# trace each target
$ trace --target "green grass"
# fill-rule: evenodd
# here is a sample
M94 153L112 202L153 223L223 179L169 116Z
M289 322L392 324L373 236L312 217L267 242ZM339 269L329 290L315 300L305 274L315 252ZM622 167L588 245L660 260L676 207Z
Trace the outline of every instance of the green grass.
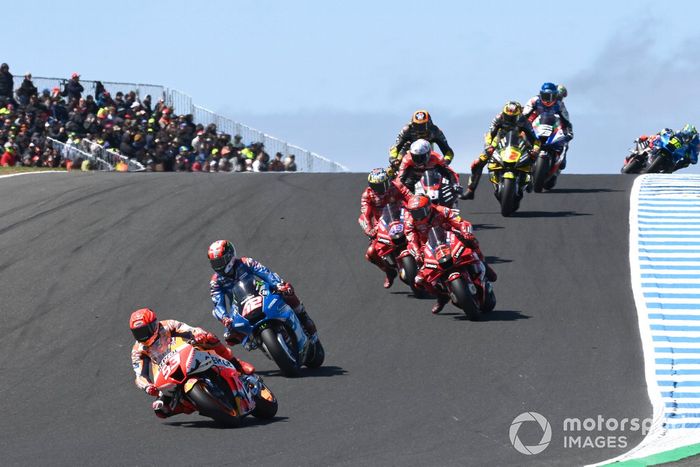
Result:
M62 168L52 168L34 167L16 166L14 167L0 167L0 175L12 174L13 173L34 172L54 170L59 170L66 171Z

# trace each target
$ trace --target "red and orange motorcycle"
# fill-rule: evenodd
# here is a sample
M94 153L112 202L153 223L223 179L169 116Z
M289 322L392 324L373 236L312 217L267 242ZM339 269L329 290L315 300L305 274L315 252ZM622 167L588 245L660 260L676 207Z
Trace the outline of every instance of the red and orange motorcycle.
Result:
M476 252L466 245L465 240L462 236L450 231L446 232L442 227L433 226L429 232L427 241L422 249L425 280L438 289L448 293L453 304L463 310L468 319L477 320L481 314L492 311L497 303L492 283L485 277L485 267Z
M245 375L238 372L232 363L219 357L213 351L203 350L180 338L173 338L169 346L170 350L162 359L159 365L152 365L155 385L164 397L170 397L173 405L181 403L192 406L202 415L228 425L239 425L242 418L248 415L268 419L273 418L277 412L278 404L274 395L258 375Z

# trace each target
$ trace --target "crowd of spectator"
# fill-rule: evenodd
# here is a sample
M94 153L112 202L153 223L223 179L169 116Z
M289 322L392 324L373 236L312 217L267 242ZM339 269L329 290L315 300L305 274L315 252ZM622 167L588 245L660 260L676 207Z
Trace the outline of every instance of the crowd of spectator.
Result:
M277 154L271 158L260 141L245 145L240 135L234 136L218 131L215 124L204 125L194 123L192 114L179 115L160 98L156 103L149 94L140 99L134 91L112 95L100 81L96 82L94 95L85 95L79 74L75 73L59 87L39 91L33 83L31 74L27 73L19 87L15 91L13 76L4 62L0 67L0 146L3 151L0 157L0 166L70 167L79 161L66 159L62 150L47 137L71 146L84 147L83 143L88 141L137 161L151 171L254 171L297 171L294 155Z

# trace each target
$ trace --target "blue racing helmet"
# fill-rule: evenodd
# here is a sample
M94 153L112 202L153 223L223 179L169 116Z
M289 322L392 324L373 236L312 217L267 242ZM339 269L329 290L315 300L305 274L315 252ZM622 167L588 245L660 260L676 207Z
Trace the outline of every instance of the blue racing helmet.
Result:
M542 86L539 93L540 99L545 106L552 106L556 101L558 97L559 93L557 86L553 83L549 82L545 82Z

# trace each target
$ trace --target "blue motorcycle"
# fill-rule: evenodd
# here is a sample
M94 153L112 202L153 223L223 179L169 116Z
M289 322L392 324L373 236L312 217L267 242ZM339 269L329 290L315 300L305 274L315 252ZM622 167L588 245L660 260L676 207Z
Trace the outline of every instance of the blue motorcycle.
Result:
M251 275L247 275L233 286L233 300L240 312L235 314L230 328L246 335L241 344L249 351L259 348L276 363L285 376L297 376L302 365L312 368L320 368L325 358L325 352L321 343L317 336L311 338L306 335L297 316L281 295L270 289L269 285L263 281L257 280Z
M648 165L641 173L672 173L680 168L682 163L686 159L687 145L683 142L679 136L669 131L665 131L660 134L653 144L653 148L649 154Z

